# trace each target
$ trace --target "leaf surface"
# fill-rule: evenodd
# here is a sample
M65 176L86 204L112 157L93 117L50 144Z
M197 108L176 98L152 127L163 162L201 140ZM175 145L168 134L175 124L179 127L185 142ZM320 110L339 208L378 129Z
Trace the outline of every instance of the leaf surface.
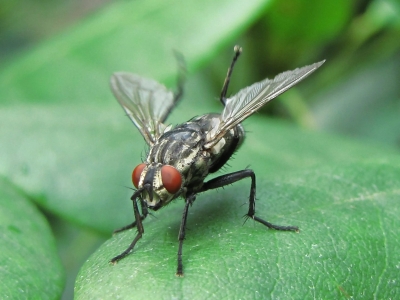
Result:
M2 299L55 299L60 298L64 284L64 274L59 257L58 257L54 239L49 226L45 218L29 200L11 187L4 179L0 179L0 186L0 268L1 272L0 291Z
M327 162L271 176L261 170L270 168L268 161L256 160L257 194L256 212L258 216L277 224L300 226L300 233L272 231L250 220L242 227L243 217L247 210L246 202L249 190L249 182L244 181L217 191L210 191L199 196L189 212L183 255L185 278L175 278L178 245L177 238L184 203L180 200L157 213L157 218L150 217L144 222L145 234L131 254L116 265L110 265L108 261L127 247L136 234L135 228L119 234L111 238L90 257L81 270L76 283L77 299L104 297L111 299L116 297L129 298L129 294L141 298L174 298L183 299L222 298L270 298L299 299L310 298L325 299L353 297L359 299L382 298L395 298L400 291L397 282L400 257L398 250L399 244L397 229L399 225L400 167L399 159L384 160L365 156L354 162ZM241 154L256 159L251 151L245 150ZM299 153L297 160L310 159ZM288 153L288 149L282 148L281 152ZM292 150L300 145L292 144ZM260 148L268 153L268 147ZM308 147L316 146L309 142Z

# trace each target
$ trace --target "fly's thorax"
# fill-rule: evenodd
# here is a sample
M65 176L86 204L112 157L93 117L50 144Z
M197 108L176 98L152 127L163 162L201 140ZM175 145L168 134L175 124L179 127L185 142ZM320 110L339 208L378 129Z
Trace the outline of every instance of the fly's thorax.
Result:
M182 193L182 175L177 169L172 166L158 163L142 163L135 168L132 174L132 180L135 186L138 190L142 190L141 196L149 208L156 210L164 206Z
M174 166L182 172L186 165L190 165L194 160L201 148L204 137L201 129L198 125L191 122L188 122L177 126L162 135L151 148L148 154L146 161L149 163L160 163Z
M151 148L146 159L146 163L150 164L155 163L172 166L178 170L182 176L182 184L184 187L191 186L192 180L201 181L208 175L208 162L210 158L210 154L203 149L205 135L204 128L197 122L191 120L173 128L167 132L163 134Z

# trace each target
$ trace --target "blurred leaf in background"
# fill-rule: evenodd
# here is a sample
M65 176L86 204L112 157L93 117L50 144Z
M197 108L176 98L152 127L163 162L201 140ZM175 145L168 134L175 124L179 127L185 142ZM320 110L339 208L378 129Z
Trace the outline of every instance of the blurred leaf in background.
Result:
M63 298L70 300L76 275L82 267L76 286L76 297L81 299L129 296L161 298L159 293L165 291L164 298L203 298L205 294L219 298L227 286L238 295L245 291L255 291L249 298L336 298L340 296L360 298L395 298L400 293L395 277L399 265L397 229L399 208L398 193L399 167L400 89L398 84L400 60L400 6L395 0L351 1L213 1L39 1L19 1L3 1L0 6L0 170L6 186L2 211L18 208L16 200L33 201L42 212L27 211L50 222L67 275ZM327 59L322 69L263 109L272 119L259 114L244 123L249 137L226 171L236 171L251 164L258 177L258 213L270 221L300 225L301 235L275 233L256 226L240 226L247 186L244 182L222 191L199 196L188 219L189 232L183 251L188 273L184 279L174 279L177 231L182 207L180 200L145 222L145 237L131 255L114 267L108 265L107 260L124 249L135 232L130 231L110 239L82 266L88 256L109 237L113 229L132 222L129 175L146 150L140 135L127 119L109 91L108 79L112 72L123 70L154 78L173 88L177 71L171 50L176 49L185 55L189 70L185 97L168 121L174 124L204 113L222 110L217 100L232 54L232 46L239 43L244 50L233 76L229 93L233 94L243 87L286 70ZM38 298L57 298L63 292L58 258L45 262L56 275L51 283L41 280L55 289L36 294ZM29 239L15 239L20 247L31 247ZM18 299L19 291L10 288L6 294ZM157 282L157 288L144 290L150 281ZM55 249L47 247L49 257L56 257ZM9 233L10 224L2 223L4 232ZM42 238L51 244L51 236L43 234ZM227 250L234 254L225 260ZM184 289L179 280L185 280Z

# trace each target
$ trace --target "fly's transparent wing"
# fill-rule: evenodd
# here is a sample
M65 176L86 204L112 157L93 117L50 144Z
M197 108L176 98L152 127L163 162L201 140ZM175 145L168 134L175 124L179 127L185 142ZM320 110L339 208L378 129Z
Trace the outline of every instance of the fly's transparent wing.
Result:
M134 74L123 72L117 72L112 75L111 80L111 88L115 96L129 117L139 130L149 145L153 145L160 135L165 131L166 127L163 123L174 106L176 100L172 91L167 90L165 86L153 80L141 77Z
M215 124L214 129L208 133L206 148L210 148L218 142L227 131L239 124L252 114L258 110L269 101L275 98L305 78L322 65L326 60L320 62L290 71L284 72L278 75L273 79L265 79L241 90L235 95L233 97L226 99L226 104L217 125Z

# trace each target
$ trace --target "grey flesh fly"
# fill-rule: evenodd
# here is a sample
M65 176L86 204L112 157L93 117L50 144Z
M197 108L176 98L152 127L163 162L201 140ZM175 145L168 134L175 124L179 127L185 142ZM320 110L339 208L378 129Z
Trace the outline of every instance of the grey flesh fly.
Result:
M183 276L182 250L185 233L188 210L195 200L198 193L222 187L246 178L251 180L248 211L246 216L272 229L284 231L298 231L298 227L275 225L256 216L255 211L256 183L255 173L251 170L247 169L223 175L207 181L205 179L209 173L213 173L221 169L243 142L245 133L241 123L268 102L289 89L307 77L322 65L323 61L290 71L283 72L272 79L265 79L241 90L231 98L226 97L232 70L242 50L239 46L235 46L233 59L229 68L220 97L220 101L224 107L221 114L211 113L196 117L174 127L164 125L168 116L182 96L185 67L180 68L177 93L170 91L158 82L134 74L123 72L114 73L111 78L111 88L116 98L144 138L149 148L147 159L133 170L132 181L136 189L132 197L135 222L114 231L120 232L137 226L137 235L125 251L111 259L110 263L116 263L130 253L144 233L143 220L147 217L149 209L158 210L177 198L182 197L185 202L178 238L177 268L176 275ZM142 209L139 213L138 203Z

